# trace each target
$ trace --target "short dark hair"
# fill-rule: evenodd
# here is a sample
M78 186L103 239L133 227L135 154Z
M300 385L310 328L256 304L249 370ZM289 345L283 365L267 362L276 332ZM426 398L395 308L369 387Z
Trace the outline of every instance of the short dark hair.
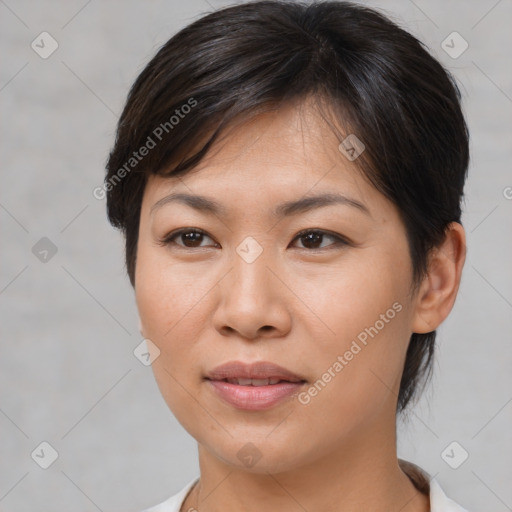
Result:
M126 264L131 283L135 285L136 254L142 197L148 175L179 176L190 171L200 162L214 142L238 119L248 119L265 109L276 109L288 102L313 97L337 126L342 126L345 134L354 133L367 148L355 162L365 177L383 194L395 204L405 225L413 270L412 283L415 288L426 274L431 249L440 245L450 222L460 222L461 212L460 204L469 161L468 132L460 104L460 92L453 78L415 37L375 10L348 2L321 2L255 1L225 8L206 15L183 29L162 46L133 84L118 124L116 141L108 159L105 184L109 221L124 233L126 244ZM397 413L403 411L422 383L426 383L431 374L436 331L424 334L413 333L408 346L397 404Z

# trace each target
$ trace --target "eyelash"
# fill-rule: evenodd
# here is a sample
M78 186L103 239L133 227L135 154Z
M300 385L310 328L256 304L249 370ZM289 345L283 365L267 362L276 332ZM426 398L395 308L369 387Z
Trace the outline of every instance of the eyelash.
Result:
M324 247L310 249L306 247L299 247L298 249L310 251L324 251L336 247L351 245L353 244L347 239L337 234L325 230L310 228L309 229L305 229L296 234L292 241L292 242L301 238L308 234L314 234L328 237L336 241L326 247ZM160 245L165 246L174 245L186 250L203 249L206 247L188 247L177 243L173 240L182 235L188 233L195 233L203 235L213 240L205 231L195 228L182 228L172 232L159 241Z

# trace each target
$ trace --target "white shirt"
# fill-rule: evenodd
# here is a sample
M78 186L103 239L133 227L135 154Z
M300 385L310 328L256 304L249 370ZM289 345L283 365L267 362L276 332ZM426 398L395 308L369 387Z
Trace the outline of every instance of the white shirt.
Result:
M469 512L446 496L440 485L435 479L430 477L424 470L413 464L399 459L400 466L411 478L416 485L418 478L422 486L428 486L429 492L431 512ZM196 478L186 484L184 488L164 502L160 504L145 510L142 512L179 512L187 495L200 478Z

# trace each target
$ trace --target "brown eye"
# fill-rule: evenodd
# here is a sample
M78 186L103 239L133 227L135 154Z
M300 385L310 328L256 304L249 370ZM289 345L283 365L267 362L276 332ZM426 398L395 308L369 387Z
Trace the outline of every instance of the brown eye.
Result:
M300 240L302 247L299 246L298 248L310 249L313 250L318 249L322 249L333 246L347 245L347 242L337 235L331 234L321 230L307 230L301 232L296 236L294 240ZM330 239L335 241L332 243L323 244L325 241Z
M184 243L182 244L188 247L196 247L200 246L204 236L202 233L196 232L185 232L185 233L180 234L179 239Z
M189 229L182 229L174 232L169 235L162 241L164 245L173 244L187 248L192 248L207 247L211 245L215 245L218 246L206 233L200 230L187 228ZM209 239L213 244L202 245L204 241Z

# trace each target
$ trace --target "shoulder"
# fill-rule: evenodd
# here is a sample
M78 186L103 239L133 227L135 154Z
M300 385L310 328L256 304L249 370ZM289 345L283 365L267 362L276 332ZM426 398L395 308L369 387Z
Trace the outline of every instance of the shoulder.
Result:
M165 501L161 503L141 512L180 512L180 509L186 497L193 487L200 478L196 478L186 484L180 491Z

